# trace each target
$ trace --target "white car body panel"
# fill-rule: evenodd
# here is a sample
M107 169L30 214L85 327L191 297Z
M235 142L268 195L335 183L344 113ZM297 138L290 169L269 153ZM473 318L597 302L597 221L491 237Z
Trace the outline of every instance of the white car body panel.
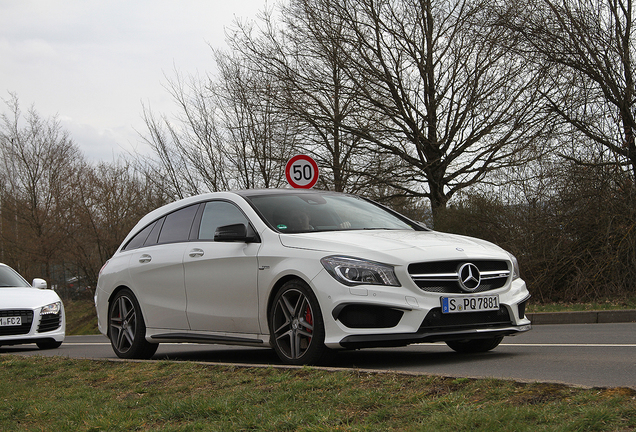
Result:
M258 292L257 288L258 266L257 253L261 244L251 243L226 243L190 242L184 259L185 275L185 282L188 287L187 314L191 329L197 331L211 331L237 333L260 333L258 314Z
M29 309L35 309L55 302L60 300L58 295L53 290L24 287L18 288L0 288L0 304L2 309L18 309L22 308Z
M140 302L143 306L145 319L147 326L169 329L190 329L186 313L186 293L184 279L184 269L181 261L175 261L174 256L183 257L186 252L187 244L183 243L157 245L150 250L144 248L127 252L121 255L130 255L128 270L130 274L129 278L125 283L138 294Z

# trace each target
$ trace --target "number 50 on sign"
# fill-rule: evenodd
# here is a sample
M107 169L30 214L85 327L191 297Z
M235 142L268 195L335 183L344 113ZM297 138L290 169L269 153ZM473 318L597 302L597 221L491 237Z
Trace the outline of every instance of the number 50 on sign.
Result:
M287 162L285 172L288 183L295 188L304 188L308 189L313 187L316 183L318 179L318 166L314 159L306 155L296 155Z

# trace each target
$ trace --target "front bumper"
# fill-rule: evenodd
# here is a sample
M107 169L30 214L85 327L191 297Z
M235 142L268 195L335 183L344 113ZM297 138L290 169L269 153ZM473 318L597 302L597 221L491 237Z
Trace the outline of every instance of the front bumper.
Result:
M375 334L353 335L347 336L340 341L340 345L345 348L352 349L378 347L402 346L414 343L429 343L442 341L489 338L514 335L531 329L531 324L514 325L507 307L503 306L498 311L480 312L474 312L459 314L443 314L440 308L434 308L429 311L417 332L411 333Z
M52 314L40 315L40 308L30 309L0 310L0 314L4 316L18 316L22 317L22 326L10 326L0 327L0 345L9 345L28 344L42 342L63 342L65 337L65 315L63 305L61 311L57 314Z
M523 280L518 279L500 289L491 292L499 296L500 309L493 311L471 312L444 314L441 309L441 298L444 294L425 293L416 287L373 287L369 286L352 288L337 286L321 273L312 282L317 286L321 286L322 290L316 290L323 313L326 334L325 343L328 347L349 349L402 346L417 343L489 338L515 335L531 329L531 323L525 315L525 305L530 296Z

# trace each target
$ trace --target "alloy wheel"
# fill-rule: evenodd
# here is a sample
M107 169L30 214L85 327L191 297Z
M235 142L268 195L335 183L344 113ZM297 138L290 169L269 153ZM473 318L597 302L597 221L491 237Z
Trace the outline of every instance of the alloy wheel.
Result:
M110 321L110 336L114 348L122 354L128 352L134 343L136 335L136 312L135 307L131 299L124 295L120 295L115 301L111 310Z
M152 357L158 348L158 344L146 341L146 328L139 304L134 295L129 289L124 289L114 297L110 306L109 319L109 328L108 335L111 341L112 348L118 357L130 359L148 359Z
M282 354L290 360L294 361L302 358L312 346L312 341L314 337L314 311L310 301L304 293L297 289L287 289L278 298L275 304L273 314L273 333L276 345Z

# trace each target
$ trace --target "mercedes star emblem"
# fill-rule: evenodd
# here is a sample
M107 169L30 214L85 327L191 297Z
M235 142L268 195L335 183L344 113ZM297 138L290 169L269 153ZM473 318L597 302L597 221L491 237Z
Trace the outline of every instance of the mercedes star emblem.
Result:
M459 269L459 282L460 286L464 291L469 292L474 292L479 286L481 281L481 277L480 272L476 265L469 263L464 263Z

